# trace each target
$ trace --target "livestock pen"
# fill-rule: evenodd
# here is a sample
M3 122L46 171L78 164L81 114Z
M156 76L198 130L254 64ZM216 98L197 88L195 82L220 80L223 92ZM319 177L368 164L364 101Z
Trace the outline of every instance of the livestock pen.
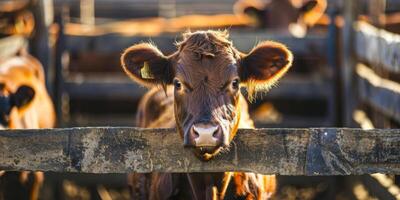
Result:
M116 2L104 0L91 0L51 1L47 0L27 1L21 0L0 4L2 19L12 19L16 16L23 16L25 28L0 35L0 61L18 53L24 47L42 63L46 76L47 88L53 99L57 116L57 129L0 130L0 171L44 171L45 177L39 199L130 199L127 173L149 173L153 172L174 173L200 173L239 171L266 174L278 174L278 189L274 199L400 199L400 151L400 3L395 0L329 0L317 23L307 24L304 36L299 29L269 27L268 21L262 21L265 11L259 10L241 13L239 4L233 0L211 1L181 0L120 0ZM258 43L264 40L271 40L283 43L294 53L293 65L286 76L266 93L259 93L254 100L249 101L249 113L258 129L240 129L231 144L229 150L206 162L198 160L189 149L183 147L176 129L151 129L135 128L135 116L140 99L148 90L131 82L121 71L120 57L124 49L133 44L151 41L167 56L176 50L175 42L181 40L179 34L188 30L219 29L229 31L229 38L239 51L248 52ZM27 188L19 190L8 183L19 176L6 173L0 177L0 191L12 191L18 195L13 198L26 198ZM0 22L0 31L11 30L2 24L12 24L13 20ZM29 35L18 30L29 32L30 20L34 21L34 28ZM9 5L22 6L13 11ZM298 26L305 18L296 22ZM0 199L10 197L1 195Z

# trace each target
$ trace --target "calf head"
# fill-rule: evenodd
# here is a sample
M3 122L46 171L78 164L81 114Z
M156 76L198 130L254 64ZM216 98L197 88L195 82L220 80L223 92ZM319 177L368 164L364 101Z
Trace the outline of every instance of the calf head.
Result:
M258 90L266 88L275 83L291 66L292 56L291 52L282 44L270 41L263 42L258 45L248 54L243 54L234 48L228 38L227 32L213 31L199 31L192 33L184 33L182 41L177 43L178 51L168 56L163 55L156 47L151 44L145 43L134 45L125 50L121 58L123 69L134 81L146 86L160 86L164 88L172 84L174 88L174 106L177 129L182 138L185 147L192 147L196 155L203 160L208 160L218 153L221 149L228 147L236 133L240 119L239 104L241 86L246 86L250 94Z
M24 85L20 86L15 92L11 92L5 88L4 84L0 84L0 127L3 128L10 128L11 122L12 124L11 113L12 109L17 108L15 109L21 110L26 106L33 100L35 93L35 91L30 86Z
M313 26L322 16L327 6L326 0L274 0L266 2L261 0L240 0L235 3L234 9L236 13L243 13L253 18L258 26L264 28L273 28L288 29L291 34L300 37L304 37L307 30L307 26Z

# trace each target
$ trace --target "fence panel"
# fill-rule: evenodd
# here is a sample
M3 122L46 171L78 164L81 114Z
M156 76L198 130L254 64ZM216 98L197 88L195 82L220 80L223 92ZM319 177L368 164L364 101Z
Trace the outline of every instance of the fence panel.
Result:
M211 161L205 162L198 160L189 149L184 149L178 135L175 130L170 129L110 128L82 128L60 129L26 130L5 130L0 132L0 169L9 170L37 170L61 172L100 173L153 172L211 172L234 171L248 171L266 174L276 173L286 175L339 175L380 173L400 174L400 130L369 130L338 128L284 129L241 129L229 148Z

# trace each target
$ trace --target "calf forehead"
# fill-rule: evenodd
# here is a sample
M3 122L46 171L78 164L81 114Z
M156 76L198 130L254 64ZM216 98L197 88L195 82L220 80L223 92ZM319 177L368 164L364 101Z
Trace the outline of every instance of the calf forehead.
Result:
M200 81L209 81L217 83L225 82L233 77L237 76L238 72L238 68L236 62L233 58L233 56L219 54L214 57L204 57L200 59L196 59L191 56L182 56L179 60L176 69L176 76L183 79L187 82L192 83L196 83Z

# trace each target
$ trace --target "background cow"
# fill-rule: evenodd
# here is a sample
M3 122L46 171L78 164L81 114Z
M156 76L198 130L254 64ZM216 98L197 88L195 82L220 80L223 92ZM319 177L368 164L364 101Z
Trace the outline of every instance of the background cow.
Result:
M227 32L211 31L198 31L184 34L182 41L177 43L178 51L168 56L163 55L157 48L150 44L144 43L132 46L125 51L121 58L123 69L133 80L143 85L150 87L156 86L143 99L140 105L137 122L139 126L150 128L163 127L176 127L183 140L183 145L187 148L191 148L198 158L205 161L210 159L222 152L229 150L229 146L236 133L238 128L254 128L247 110L247 103L240 91L240 86L246 86L250 97L256 92L268 88L284 75L291 65L292 61L292 54L284 45L270 41L263 42L258 45L248 54L244 54L235 49L229 40ZM131 176L135 199L219 199L241 197L248 199L268 199L274 191L276 186L275 176L238 172L226 172L224 173L203 173L181 174L154 173L145 175L136 174Z
M45 84L44 73L41 64L34 58L23 51L18 55L0 61L0 127L3 129L25 129L52 128L55 124L55 113L52 101L46 90ZM37 199L39 194L39 189L43 182L43 172L34 172L34 181L29 196L30 199ZM5 199L13 198L19 195L25 196L25 193L14 194L9 190L4 191ZM20 179L23 183L27 182L29 172L23 171L20 175Z
M258 26L262 28L288 30L293 36L304 37L307 32L307 28L313 26L322 18L327 7L327 0L238 0L234 6L234 12L238 14L245 14L253 18Z

